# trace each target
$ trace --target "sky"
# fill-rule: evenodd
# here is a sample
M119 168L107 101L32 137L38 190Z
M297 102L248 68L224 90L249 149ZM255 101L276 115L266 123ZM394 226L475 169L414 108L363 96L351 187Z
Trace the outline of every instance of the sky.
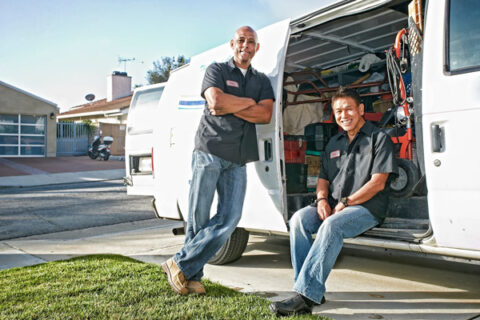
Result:
M57 104L63 113L73 106L86 103L85 96L90 93L95 95L96 100L106 98L107 76L114 71L125 71L132 77L132 86L147 84L147 71L153 68L153 62L166 56L175 57L179 55L190 57L227 42L239 26L246 25L258 29L287 18L295 18L328 5L337 0L247 0L239 1L221 0L185 1L159 0L82 0L78 1L58 0L0 0L0 80ZM135 60L119 64L119 58Z

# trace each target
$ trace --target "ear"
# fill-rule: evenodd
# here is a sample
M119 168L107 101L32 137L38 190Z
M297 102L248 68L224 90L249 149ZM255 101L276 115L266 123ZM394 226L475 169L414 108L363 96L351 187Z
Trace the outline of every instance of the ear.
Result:
M234 41L232 38L230 41L230 45L231 49L234 49Z
M257 43L256 48L255 52L256 51L257 52L258 51L260 47L260 43Z
M364 104L362 103L358 106L360 115L362 115L363 117L364 113Z

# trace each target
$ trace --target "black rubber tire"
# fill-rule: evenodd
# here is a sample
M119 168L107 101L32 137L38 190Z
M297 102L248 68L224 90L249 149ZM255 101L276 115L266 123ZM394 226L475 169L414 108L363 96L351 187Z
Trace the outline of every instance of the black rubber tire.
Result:
M88 154L89 157L94 160L98 157L98 154L94 154L94 153L89 151Z
M103 156L103 160L105 161L108 161L110 156L110 154L106 154Z
M419 173L418 169L415 164L411 161L404 159L397 159L398 169L399 176L394 179L390 181L389 189L391 196L398 198L404 198L409 196L413 194L414 188L419 179Z
M242 228L236 228L232 234L227 241L212 258L208 263L215 265L221 265L229 263L238 260L242 255L247 245L249 236L249 232Z

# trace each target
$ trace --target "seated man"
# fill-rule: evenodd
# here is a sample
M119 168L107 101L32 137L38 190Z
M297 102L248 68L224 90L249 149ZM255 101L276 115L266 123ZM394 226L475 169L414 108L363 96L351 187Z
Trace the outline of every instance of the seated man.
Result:
M343 239L357 236L381 223L386 214L388 197L385 188L389 174L397 172L393 144L389 136L373 125L363 119L364 107L358 94L352 90L340 88L332 98L332 108L336 121L343 131L330 139L322 158L322 169L318 179L316 190L317 199L313 205L301 209L294 214L290 221L290 233L291 255L294 272L294 286L295 296L270 305L270 310L278 316L287 316L292 314L311 313L313 305L323 303L326 280L342 248ZM316 232L315 242L311 237Z

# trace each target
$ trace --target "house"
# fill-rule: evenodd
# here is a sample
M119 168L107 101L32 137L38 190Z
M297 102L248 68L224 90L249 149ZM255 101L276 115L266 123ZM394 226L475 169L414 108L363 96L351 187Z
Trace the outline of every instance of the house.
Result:
M81 122L84 120L89 120L96 126L103 136L111 136L115 139L111 147L111 155L124 155L126 121L127 121L128 112L133 93L131 89L131 77L124 72L115 71L107 77L107 98L73 107L68 111L62 113L57 116L58 121Z
M56 104L26 91L4 82L0 81L0 157L56 157L56 116L60 112Z
M72 107L69 111L63 112L56 117L60 121L67 121L80 122L84 120L90 120L93 124L98 125L102 123L126 124L128 110L132 96L131 83L131 77L124 72L115 71L107 77L107 97L103 99L77 106Z

